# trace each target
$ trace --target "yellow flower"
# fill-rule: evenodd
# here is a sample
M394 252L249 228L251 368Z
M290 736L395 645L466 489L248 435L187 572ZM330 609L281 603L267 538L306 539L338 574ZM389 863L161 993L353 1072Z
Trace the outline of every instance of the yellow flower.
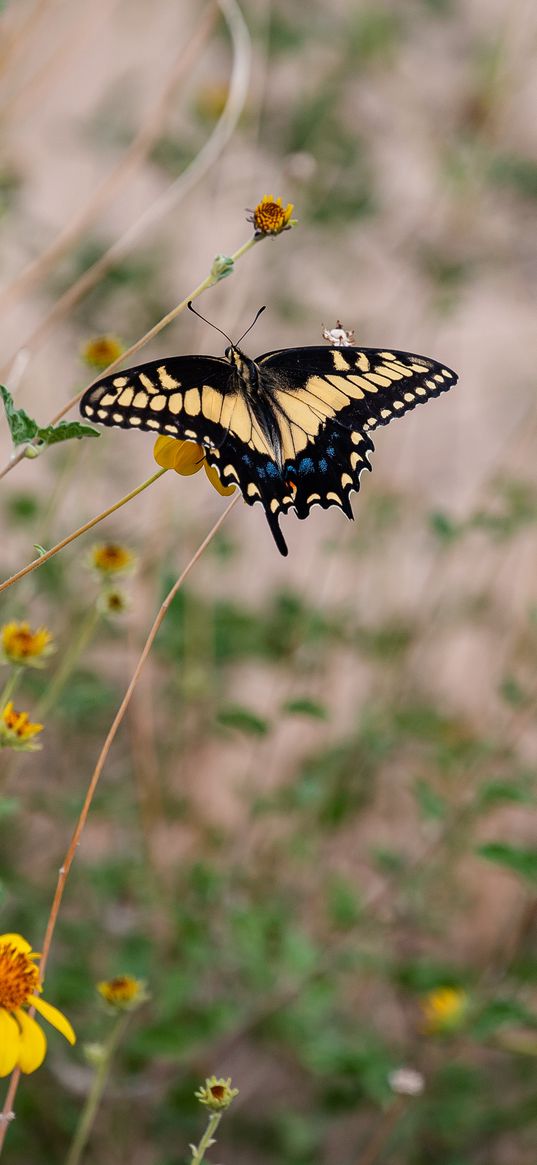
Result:
M81 351L82 358L87 365L98 370L103 370L118 359L122 354L124 350L124 346L119 339L111 335L103 335L92 339L85 344Z
M114 1009L122 1011L135 1009L149 998L145 982L129 975L121 975L109 980L97 983L97 990L106 1002Z
M111 542L95 544L90 550L90 565L101 574L107 576L121 574L133 569L135 562L135 556L126 546L116 543Z
M13 749L24 751L34 751L42 747L32 739L43 730L43 725L39 723L31 723L28 712L19 712L14 709L12 701L9 701L0 714L0 747L9 747Z
M117 588L110 588L106 587L101 593L97 601L97 606L100 613L106 617L114 617L123 615L129 609L129 601L126 594L121 590Z
M40 998L39 972L35 962L40 956L33 951L29 943L20 934L9 933L0 935L0 1077L5 1077L18 1067L26 1074L36 1070L44 1060L47 1044L45 1035L35 1019L28 1014L25 1008L33 1008L59 1031L71 1044L75 1043L76 1037L71 1025L65 1016L56 1008Z
M4 662L8 662L19 666L23 665L37 667L43 666L43 662L54 649L52 642L52 636L46 628L42 627L35 631L31 630L29 623L13 621L3 625L0 631Z
M462 988L442 987L428 993L422 1001L422 1009L424 1017L424 1029L429 1034L454 1030L459 1027L467 1012L469 1000L467 994Z
M206 121L216 121L222 114L228 99L229 91L228 85L224 82L216 82L204 86L198 93L196 99L196 111L201 118Z
M288 203L284 210L281 197L274 200L273 196L264 195L261 201L250 214L248 221L253 223L256 235L268 236L267 235L275 236L292 227L296 221L291 219L294 204Z
M238 1094L239 1090L231 1087L231 1078L224 1079L213 1076L205 1080L205 1086L199 1088L195 1093L196 1098L203 1104L211 1110L215 1112L227 1109Z
M204 449L194 442L179 440L171 437L159 436L154 447L154 459L162 468L175 470L178 474L186 476L194 474L203 467L209 480L215 489L223 496L227 496L235 492L235 486L223 486L217 471L207 463Z

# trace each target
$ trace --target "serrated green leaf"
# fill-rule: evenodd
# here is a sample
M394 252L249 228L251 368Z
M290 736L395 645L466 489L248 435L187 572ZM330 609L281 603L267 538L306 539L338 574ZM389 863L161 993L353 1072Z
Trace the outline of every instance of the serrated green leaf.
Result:
M100 432L90 426L77 421L72 422L61 422L55 426L50 425L37 430L38 440L48 446L67 440L75 438L80 439L84 437L100 437Z
M491 842L479 846L476 851L480 856L486 859L509 869L534 885L537 884L537 848L531 849L500 842Z
M298 715L303 715L315 719L324 720L328 719L328 712L325 706L320 703L305 697L288 701L282 706L282 710L289 714Z
M37 422L30 417L24 410L15 408L12 396L4 385L0 385L0 390L13 443L15 447L32 440L39 432Z

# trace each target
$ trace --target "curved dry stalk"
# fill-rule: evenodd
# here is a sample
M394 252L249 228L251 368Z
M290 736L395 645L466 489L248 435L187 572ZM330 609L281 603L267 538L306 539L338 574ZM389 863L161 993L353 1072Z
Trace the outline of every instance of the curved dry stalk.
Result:
M179 82L195 62L213 28L217 12L217 0L213 0L205 10L203 17L186 47L182 48L175 61L158 101L142 124L133 140L116 165L103 181L85 205L42 254L28 264L14 280L0 292L0 306L13 303L29 289L34 287L50 270L54 263L66 253L79 239L86 228L93 223L101 211L112 201L147 155L158 137Z
M4 101L2 112L4 118L9 119L11 123L23 114L25 102L28 98L33 98L35 102L43 99L51 83L62 77L64 62L70 62L79 50L83 49L103 20L96 6L87 6L73 23L66 35L55 47L51 54L22 84L20 88ZM113 0L116 7L120 0Z
M166 472L166 469L159 469L157 472L110 507L100 513L63 539L56 545L45 552L0 584L0 593L5 590L24 577L38 568L77 538L91 529L104 519L116 511L143 491Z
M57 301L23 346L31 354L69 312L131 248L141 235L145 235L154 224L173 209L185 195L207 172L219 157L233 133L245 104L250 76L251 42L246 24L236 0L217 0L231 37L233 56L232 69L228 94L224 109L210 137L194 159L171 185L101 257ZM5 377L13 360L13 356L0 370L0 377Z
M173 585L162 603L154 620L123 698L106 737L90 780L82 808L63 862L59 870L56 888L45 932L40 963L40 982L43 982L53 937L67 880L108 754L129 706L132 695L158 632L171 604L190 572L214 537L241 496L238 491L211 529ZM21 1073L16 1069L11 1078L3 1110L0 1116L0 1154L9 1123L12 1118L12 1111Z

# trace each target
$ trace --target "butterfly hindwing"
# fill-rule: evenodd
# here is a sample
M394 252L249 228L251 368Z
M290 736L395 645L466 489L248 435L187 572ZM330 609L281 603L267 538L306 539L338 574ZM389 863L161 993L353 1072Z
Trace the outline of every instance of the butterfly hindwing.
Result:
M458 377L451 370L431 359L404 352L351 347L331 348L317 346L269 352L257 359L260 370L270 386L282 433L285 459L284 476L295 487L294 506L299 517L305 518L314 504L326 508L336 504L351 518L350 494L359 490L361 472L371 467L367 456L374 448L368 432L452 387Z

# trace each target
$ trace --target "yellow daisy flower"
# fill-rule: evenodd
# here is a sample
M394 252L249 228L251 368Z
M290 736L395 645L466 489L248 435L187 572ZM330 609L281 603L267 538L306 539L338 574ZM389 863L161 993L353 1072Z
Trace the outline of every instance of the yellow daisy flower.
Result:
M111 335L103 335L90 340L85 344L81 350L81 357L87 365L100 371L106 368L120 357L124 350L124 346L119 339Z
M188 476L196 473L203 467L209 480L215 489L223 496L227 496L235 492L235 486L223 486L216 470L207 463L204 449L194 442L179 440L171 437L159 436L156 441L153 452L155 460L162 468L171 469L181 475Z
M40 998L39 972L35 962L40 956L32 951L31 945L20 935L15 933L0 934L0 1077L8 1076L15 1068L20 1068L23 1073L30 1073L39 1068L45 1057L47 1046L46 1036L34 1018L28 1014L25 1008L33 1008L59 1031L73 1045L77 1039L68 1019L55 1007Z
M442 987L428 993L422 1001L422 1010L424 1018L424 1029L429 1034L454 1030L459 1027L467 1012L469 1002L467 994L462 988L448 987Z
M138 1007L149 998L145 982L129 975L121 975L107 981L102 981L97 984L97 990L108 1004L116 1010L131 1010Z
M31 723L28 712L21 712L14 709L13 702L9 701L5 706L0 714L0 747L7 747L23 751L34 751L42 747L33 739L43 730L43 725L37 722Z
M54 649L51 635L47 629L42 627L33 632L28 622L12 621L3 625L0 630L2 654L4 661L17 665L41 667L45 659Z
M295 205L288 203L285 209L279 196L275 201L272 195L264 195L261 201L250 214L248 221L253 223L256 235L275 236L292 227L296 221L290 218Z
M96 571L105 576L121 574L133 569L135 562L135 556L126 546L112 542L95 544L90 550L90 564Z
M200 1102L214 1112L221 1111L227 1109L238 1094L239 1090L231 1087L231 1078L224 1079L213 1076L205 1080L205 1086L201 1087L195 1092L195 1096Z

